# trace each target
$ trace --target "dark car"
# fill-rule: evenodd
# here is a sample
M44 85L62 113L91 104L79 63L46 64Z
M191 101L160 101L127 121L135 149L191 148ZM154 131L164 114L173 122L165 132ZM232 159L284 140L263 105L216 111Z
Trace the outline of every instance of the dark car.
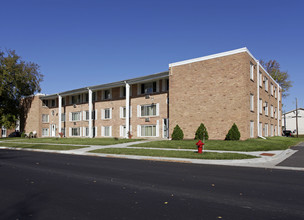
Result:
M17 131L13 132L11 134L10 133L8 137L21 137L21 133Z
M283 130L283 136L290 137L291 137L291 132L292 134L291 130Z

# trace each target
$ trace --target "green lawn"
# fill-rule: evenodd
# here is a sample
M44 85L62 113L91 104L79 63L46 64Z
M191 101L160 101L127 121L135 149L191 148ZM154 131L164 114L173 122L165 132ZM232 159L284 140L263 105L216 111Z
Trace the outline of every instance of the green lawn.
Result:
M11 143L5 142L7 143L0 143L0 146L10 147L19 148L28 148L37 149L54 150L71 150L75 149L84 148L88 146L81 146L63 145L43 145L38 143L34 144L28 143L20 144L22 143Z
M188 151L179 151L153 150L147 149L115 148L104 148L106 149L102 149L91 151L89 152L94 153L114 154L135 155L147 156L162 157L184 158L201 159L217 159L222 160L227 159L231 160L232 159L246 159L257 158L257 157L249 155L233 153L223 153L205 152L201 154L196 153L198 152L192 151L194 152Z
M47 143L64 144L68 144L87 145L110 145L139 141L143 139L125 139L105 138L30 138L32 139L24 138L7 138L5 139L1 139L1 141L11 142L10 141L16 142L35 143Z
M293 146L302 141L304 141L304 138L276 137L270 137L265 140L261 139L250 139L243 141L232 141L214 140L210 140L206 141L205 148L207 150L213 150L234 151L263 151L280 150L284 150L291 146ZM132 147L141 147L162 148L188 149L197 149L197 146L195 144L198 140L186 140L176 141L170 140L172 141L157 141L140 144L132 145Z

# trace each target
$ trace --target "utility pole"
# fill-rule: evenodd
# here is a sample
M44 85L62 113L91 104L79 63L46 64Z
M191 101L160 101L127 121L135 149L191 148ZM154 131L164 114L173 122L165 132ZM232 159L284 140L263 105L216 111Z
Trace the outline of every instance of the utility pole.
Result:
M297 97L296 99L296 125L297 139L298 137L298 108Z

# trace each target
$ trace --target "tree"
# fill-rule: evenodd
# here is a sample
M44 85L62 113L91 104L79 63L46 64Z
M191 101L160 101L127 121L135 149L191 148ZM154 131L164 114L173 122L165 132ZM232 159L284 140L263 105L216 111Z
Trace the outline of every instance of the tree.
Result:
M182 129L178 126L180 125L176 125L173 131L172 136L172 140L182 140L184 136Z
M20 104L22 97L33 95L37 92L41 92L40 83L43 79L43 75L39 71L39 66L32 62L26 62L21 59L21 57L16 54L14 50L8 50L4 52L0 50L0 79L1 83L0 88L0 125L3 125L8 128L12 128L15 124L17 119L20 115L22 108Z
M209 138L207 130L203 123L201 123L197 130L195 134L195 139L198 139L203 140L205 137L205 140L209 140L207 139Z
M282 88L282 96L285 97L289 95L288 92L289 88L292 87L292 81L289 80L289 75L286 70L286 72L280 70L280 64L275 60L270 60L267 62L260 60L260 63L266 70L271 76Z
M236 124L234 123L231 128L228 132L226 136L225 140L239 140L240 138L240 133Z

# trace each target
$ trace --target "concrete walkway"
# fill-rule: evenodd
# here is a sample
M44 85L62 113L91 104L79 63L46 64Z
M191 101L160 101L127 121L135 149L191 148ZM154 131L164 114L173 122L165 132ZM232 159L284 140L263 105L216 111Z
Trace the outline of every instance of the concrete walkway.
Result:
M269 151L254 151L250 152L230 151L208 150L203 151L206 152L229 153L235 153L251 155L259 157L260 158L249 159L227 160L218 160L196 159L181 158L161 157L142 156L134 155L121 155L115 154L93 153L89 152L91 151L100 149L111 148L122 148L145 149L155 150L182 151L195 151L197 150L185 149L159 148L153 148L133 147L132 145L150 142L151 140L145 140L143 141L139 141L119 144L111 145L88 145L88 147L71 150L46 150L38 149L22 148L4 147L0 147L0 149L26 150L31 151L47 152L67 154L71 154L93 156L117 158L133 159L144 160L151 160L171 162L178 162L200 164L224 165L235 166L254 167L261 168L280 169L284 169L304 171L304 164L299 166L286 166L282 162L297 152L298 148L289 149L285 150ZM299 156L301 159L304 154L304 141L301 146L303 150ZM48 145L71 145L69 144L45 144ZM8 143L20 143L27 144L22 142L10 142ZM85 146L83 145L77 145L71 144L74 146Z

